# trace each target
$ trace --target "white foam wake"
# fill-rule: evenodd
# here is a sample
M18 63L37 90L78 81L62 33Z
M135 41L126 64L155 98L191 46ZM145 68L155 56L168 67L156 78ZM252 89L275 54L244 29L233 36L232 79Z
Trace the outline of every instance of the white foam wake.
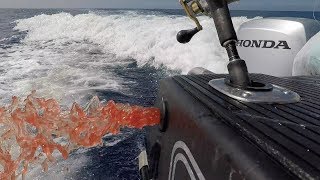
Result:
M175 37L179 30L192 28L194 25L188 18L179 16L146 15L127 12L119 14L98 14L92 13L73 16L67 13L62 13L51 15L41 15L26 19L17 20L15 29L19 31L27 31L27 36L21 43L7 49L0 49L0 91L1 103L9 101L11 95L24 96L36 89L39 96L54 98L69 107L72 102L77 101L87 95L93 90L100 90L127 91L123 85L124 80L109 69L128 63L128 59L135 59L139 65L149 63L157 67L163 65L170 69L179 70L185 73L194 67L201 66L218 73L226 72L227 57L224 50L220 46L212 19L200 17L201 24L204 26L204 30L196 35L189 44L182 45L177 42ZM80 169L82 165L87 163L88 157L83 157L61 162L52 170L54 177L63 179L64 175L57 177L58 171L74 172ZM237 29L243 22L249 21L244 17L237 17L232 19ZM34 168L31 173L38 178L39 169ZM64 166L76 163L69 168L63 170ZM119 142L117 141L105 145L111 146ZM51 176L43 179L51 179Z
M41 15L26 19L17 20L15 30L27 32L27 36L20 43L8 49L0 49L0 81L2 85L0 92L0 96L8 97L0 101L9 101L9 97L13 95L23 96L28 94L33 90L37 90L40 96L56 98L69 104L86 95L93 90L98 89L121 91L125 91L123 84L124 80L119 77L107 69L127 63L128 59L135 59L140 66L149 63L156 67L163 65L167 68L185 73L194 67L201 66L217 73L222 73L226 72L227 57L225 51L220 46L212 19L200 17L201 24L204 26L204 30L197 34L189 44L179 44L176 40L176 35L179 30L193 28L193 22L186 17L178 16L169 16L158 14L154 15L138 14L133 12L104 14L91 12L74 16L67 13L62 13L51 15ZM236 28L249 19L245 17L237 17L232 19Z
M185 45L178 43L175 38L178 31L184 29L192 28L194 25L187 17L167 16L145 15L137 15L129 13L118 15L111 15L103 16L92 13L73 16L66 13L52 15L41 15L29 19L19 20L15 29L23 31L28 30L28 35L24 42L27 43L52 41L55 45L66 43L72 41L88 41L100 45L104 52L112 53L121 58L132 58L137 59L139 64L144 64L153 60L153 65L158 66L162 64L171 69L177 69L185 73L194 67L199 66L205 67L215 72L219 73L226 72L226 54L219 44L213 21L205 17L200 17L201 23L204 27L204 30L196 35L190 43ZM237 17L233 19L236 29L244 22L249 20L245 17Z

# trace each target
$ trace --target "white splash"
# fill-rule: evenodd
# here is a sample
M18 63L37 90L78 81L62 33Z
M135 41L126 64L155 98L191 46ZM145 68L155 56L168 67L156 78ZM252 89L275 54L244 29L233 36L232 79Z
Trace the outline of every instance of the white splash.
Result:
M140 15L136 15L128 13L119 15L111 15L103 16L92 13L73 16L66 13L51 15L42 15L27 19L17 21L17 25L15 29L22 31L28 31L28 35L24 42L27 43L49 43L50 45L57 46L65 43L86 41L98 45L105 52L114 54L121 59L129 57L136 59L140 65L150 62L151 59L156 67L163 64L172 69L178 69L186 73L192 68L198 66L204 66L217 73L226 72L225 66L227 61L225 51L220 46L214 26L213 20L206 17L200 17L201 24L204 26L204 30L196 35L190 43L185 45L179 44L176 40L176 35L179 30L191 28L195 25L186 17L172 16ZM243 22L249 21L246 17L237 17L232 19L237 29Z
M204 26L204 30L198 33L189 44L179 44L176 40L176 35L179 30L192 28L194 24L186 17L179 16L145 15L127 12L118 15L112 14L99 15L91 12L74 16L67 13L62 13L51 15L41 15L26 19L17 20L15 30L22 31L27 31L27 35L21 43L5 50L0 50L1 59L0 64L0 81L2 85L0 96L7 97L14 95L23 96L36 89L39 95L47 97L53 97L69 103L73 101L77 101L86 94L96 89L103 89L119 91L125 91L125 87L121 86L124 80L118 77L105 67L113 67L128 63L128 58L135 59L140 66L149 63L156 67L163 65L168 68L186 73L194 67L202 66L216 73L226 73L227 56L224 49L220 47L213 20L206 17L200 17L201 24ZM249 19L245 17L237 17L232 19L236 28ZM2 101L8 101L8 99L3 99Z
M39 96L59 99L61 103L69 106L71 102L78 101L95 90L113 90L119 92L127 91L125 86L123 86L124 80L109 70L130 63L128 59L135 59L140 66L148 63L156 67L164 66L170 69L186 73L194 67L202 66L216 73L225 73L228 60L225 51L220 45L214 25L213 20L205 17L199 17L204 30L198 33L189 44L179 44L176 40L176 33L183 29L189 29L194 27L193 22L186 17L157 15L141 15L131 12L122 13L118 15L114 14L98 14L93 12L74 16L67 13L62 13L51 15L42 15L16 21L15 31L27 31L27 35L21 43L7 49L0 49L0 81L1 85L0 92L0 102L8 102L13 95L23 97L36 89ZM81 158L72 158L65 161L57 161L57 165L45 177L39 176L41 168L37 166L30 169L31 177L38 179L63 178L73 172L77 172L84 165L88 163L88 157L82 155ZM233 21L236 29L244 22L250 20L245 17L235 17ZM123 139L117 139L104 145L113 146Z

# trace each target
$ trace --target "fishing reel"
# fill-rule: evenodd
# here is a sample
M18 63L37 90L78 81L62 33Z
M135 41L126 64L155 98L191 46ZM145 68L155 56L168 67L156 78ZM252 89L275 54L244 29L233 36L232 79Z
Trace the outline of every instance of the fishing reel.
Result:
M197 16L202 14L208 16L212 18L214 18L213 14L211 10L207 1L211 1L209 0L179 0L181 5L189 18L195 22L196 26L195 28L188 30L184 30L180 31L177 35L177 41L184 44L189 42L195 34L202 30L203 28L200 23L197 17ZM230 3L237 0L226 0L227 3ZM220 2L220 4L223 3L224 0Z
M187 43L191 40L194 35L203 29L198 19L197 20L197 15L200 14L204 13L205 14L209 13L211 11L208 11L208 5L205 0L190 0L192 1L184 0L180 0L180 3L185 11L189 18L195 22L196 26L195 28L188 30L184 30L180 31L177 35L177 38L178 42L183 43Z

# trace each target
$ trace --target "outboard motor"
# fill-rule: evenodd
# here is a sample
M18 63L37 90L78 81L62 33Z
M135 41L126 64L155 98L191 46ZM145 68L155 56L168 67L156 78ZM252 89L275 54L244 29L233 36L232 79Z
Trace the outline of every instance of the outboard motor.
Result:
M238 47L239 53L244 60L245 58L249 71L253 73L261 73L281 77L285 77L292 76L293 64L295 58L298 53L313 36L320 31L320 24L316 20L301 18L265 18L261 19L257 19L249 21L241 25L238 31Z
M156 105L161 111L161 124L157 127L151 127L147 131L147 149L139 155L139 166L142 179L170 179L201 179L237 180L248 179L256 180L265 179L320 179L320 111L319 94L320 78L314 77L303 77L281 78L259 74L249 74L245 60L241 59L236 46L238 40L229 14L228 5L231 1L223 0L180 0L181 4L190 18L195 22L197 27L193 29L180 31L177 36L177 40L182 43L188 43L196 33L203 29L195 15L202 13L214 19L221 45L226 48L229 58L228 70L230 74L211 74L204 70L204 74L174 76L161 81ZM279 48L286 45L282 43Z

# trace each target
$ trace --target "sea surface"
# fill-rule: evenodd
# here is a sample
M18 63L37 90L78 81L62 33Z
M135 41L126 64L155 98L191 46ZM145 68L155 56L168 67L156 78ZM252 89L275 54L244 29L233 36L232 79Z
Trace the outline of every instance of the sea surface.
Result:
M224 49L220 47L213 21L206 17L199 17L204 30L197 34L189 44L183 45L178 43L175 38L178 30L194 28L193 22L187 18L181 10L123 10L101 9L0 9L0 106L8 105L12 96L26 97L33 90L37 91L38 96L57 99L63 107L70 108L73 102L77 102L84 106L95 94L103 101L113 100L117 102L148 106L153 106L160 80L169 76L180 74L185 74L194 67L204 67L216 73L226 73L227 57ZM49 168L49 172L42 172L41 166L34 165L27 175L27 179L125 179L132 180L139 179L137 157L140 151L144 149L145 132L141 130L123 129L121 134L115 136L107 135L104 139L104 146L87 149L79 149L74 151L68 160L59 160ZM304 12L290 12L232 11L233 20L236 30L243 23L252 19L276 16L314 18L320 17L320 13Z

